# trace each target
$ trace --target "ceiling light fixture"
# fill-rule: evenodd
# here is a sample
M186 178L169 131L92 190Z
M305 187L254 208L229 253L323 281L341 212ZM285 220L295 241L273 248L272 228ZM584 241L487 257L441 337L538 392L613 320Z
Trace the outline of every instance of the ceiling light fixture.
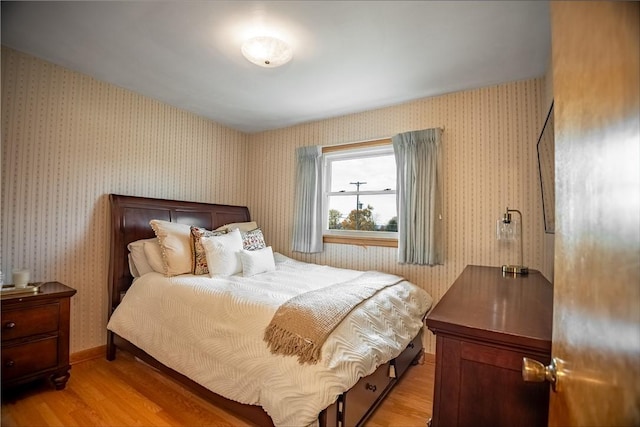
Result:
M272 68L283 65L291 60L293 52L290 46L282 40L273 37L265 36L261 36L252 38L243 43L241 49L242 53L246 59L253 63L263 67Z

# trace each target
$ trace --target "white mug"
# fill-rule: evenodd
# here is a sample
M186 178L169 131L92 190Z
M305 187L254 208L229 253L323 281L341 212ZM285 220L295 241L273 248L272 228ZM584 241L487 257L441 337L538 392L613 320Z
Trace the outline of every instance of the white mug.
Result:
M28 269L21 269L17 270L13 270L12 278L13 280L14 285L19 288L23 288L27 286L29 282L30 278L30 273Z

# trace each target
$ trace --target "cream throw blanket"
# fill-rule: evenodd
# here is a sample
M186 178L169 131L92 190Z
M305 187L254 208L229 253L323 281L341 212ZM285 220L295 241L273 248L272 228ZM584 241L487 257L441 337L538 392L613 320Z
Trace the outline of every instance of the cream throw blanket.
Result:
M264 338L273 354L290 355L296 355L300 363L316 364L321 358L321 348L330 334L351 311L364 301L383 289L403 281L401 277L389 274L371 271L362 274L354 279L297 295L280 306L265 330Z

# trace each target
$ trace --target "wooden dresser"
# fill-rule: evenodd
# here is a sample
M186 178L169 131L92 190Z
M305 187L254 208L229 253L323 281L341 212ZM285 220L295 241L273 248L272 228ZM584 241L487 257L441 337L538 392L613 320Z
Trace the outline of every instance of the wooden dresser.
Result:
M546 364L550 363L553 307L553 286L538 272L533 270L526 276L505 276L499 267L467 266L462 273L425 319L427 326L436 336L436 365L432 427L451 426L547 426L549 395L549 383L524 383L521 373L523 357L531 357Z
M2 385L3 389L42 378L49 378L57 390L65 388L70 375L69 349L70 299L77 291L58 282L43 283L38 293L1 295L1 323L2 327L1 338L2 343L1 354L2 364L1 369Z

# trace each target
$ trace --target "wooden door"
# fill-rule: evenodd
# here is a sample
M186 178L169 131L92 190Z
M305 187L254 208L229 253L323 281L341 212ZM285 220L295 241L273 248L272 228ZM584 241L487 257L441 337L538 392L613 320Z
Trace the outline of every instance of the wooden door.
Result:
M636 2L571 2L551 2L553 79L555 105L556 215L553 342L551 355L560 360L558 391L551 394L549 422L550 426L590 425L607 426L640 425L640 108L639 27L640 5Z

